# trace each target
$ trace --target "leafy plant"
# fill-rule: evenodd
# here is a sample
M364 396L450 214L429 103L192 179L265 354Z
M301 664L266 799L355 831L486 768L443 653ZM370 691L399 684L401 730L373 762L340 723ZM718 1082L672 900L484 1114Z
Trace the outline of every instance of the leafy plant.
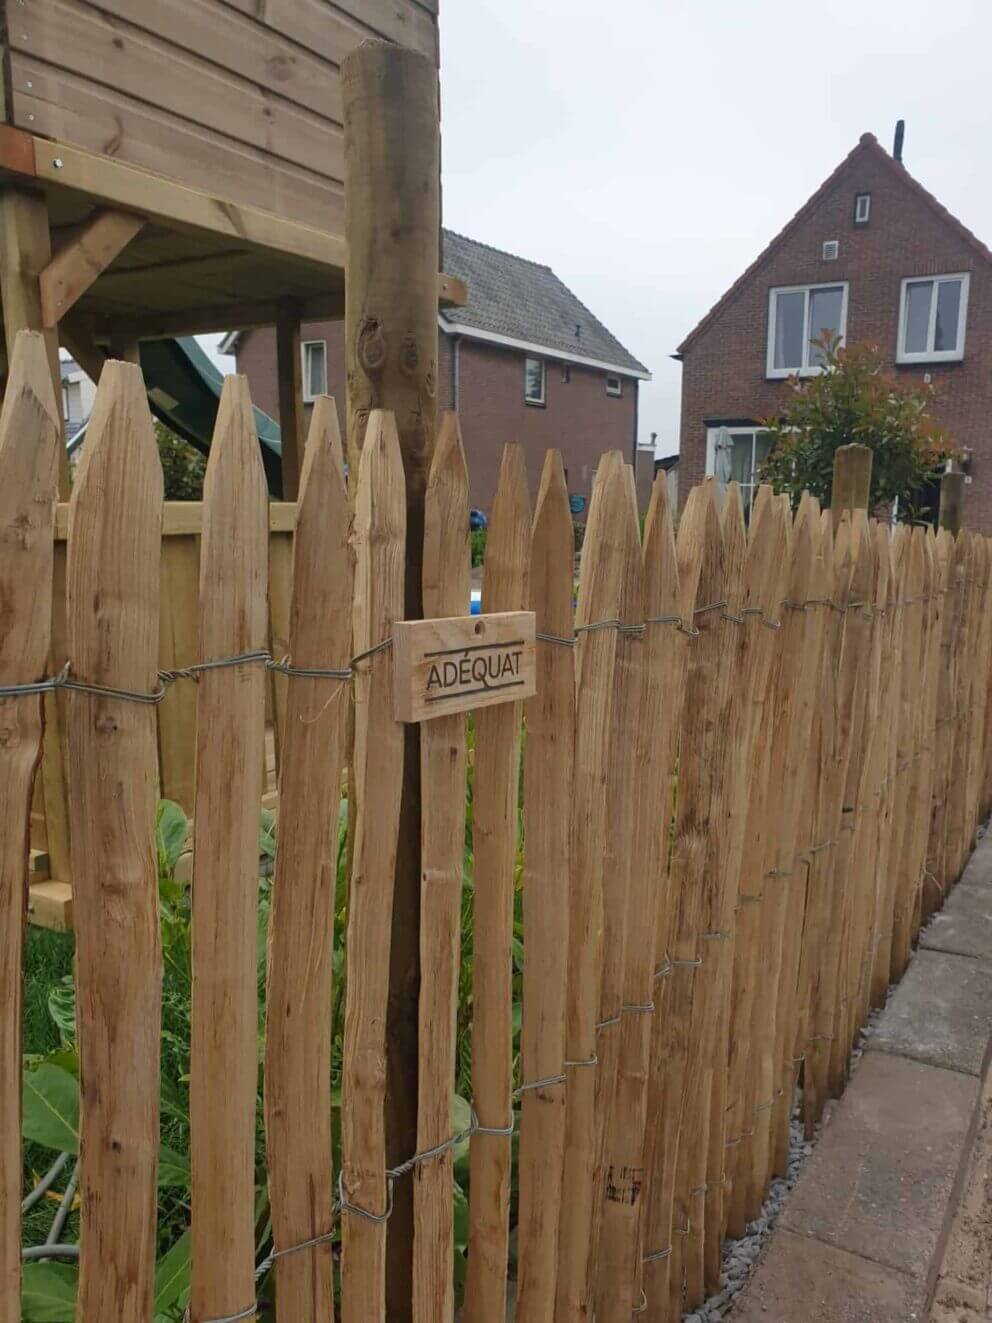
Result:
M206 462L204 456L160 421L156 421L154 427L164 478L164 492L166 500L193 501L202 500Z
M950 438L935 424L932 414L937 386L897 377L886 365L879 345L865 343L842 347L838 336L826 332L818 342L824 363L824 372L809 377L789 377L790 399L780 416L765 423L773 448L761 467L760 479L789 494L794 506L805 489L828 505L831 497L834 453L841 446L854 442L870 447L873 455L870 496L870 509L899 500L899 516L913 518L912 498L929 481L935 478L954 451Z

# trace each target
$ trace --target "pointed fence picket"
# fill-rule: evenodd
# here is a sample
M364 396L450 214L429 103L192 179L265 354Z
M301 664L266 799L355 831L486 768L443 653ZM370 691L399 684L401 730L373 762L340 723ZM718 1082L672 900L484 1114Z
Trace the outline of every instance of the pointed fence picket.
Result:
M600 461L578 566L562 455L548 454L531 522L522 451L507 448L485 557L484 608L536 612L538 693L531 699L426 722L421 729L422 859L417 1149L387 1171L388 1014L390 952L405 735L393 712L392 630L403 611L406 508L401 451L392 416L373 412L350 504L332 401L316 402L298 504L268 506L246 385L234 378L224 387L202 506L166 505L139 370L106 364L69 513L53 504L58 431L41 341L25 333L15 342L0 429L0 828L0 1318L17 1318L21 1288L20 991L28 838L45 839L31 782L43 783L47 810L65 739L69 832L52 819L53 856L71 838L81 1056L80 1270L68 1267L78 1318L152 1323L155 1273L161 963L153 822L156 783L193 812L190 1323L257 1317L276 1323L384 1319L393 1192L414 1194L412 1318L453 1323L461 1294L468 1323L504 1317L515 1237L517 1319L676 1322L718 1284L722 1241L758 1214L773 1175L787 1172L790 1117L798 1083L807 1128L846 1081L850 1049L869 1010L906 969L920 926L955 882L992 800L992 542L976 534L887 527L861 509L830 511L758 490L745 520L739 489L708 482L688 494L675 536L661 477L640 538L631 475L618 452ZM466 611L469 481L455 416L441 425L427 487L423 592L431 618ZM258 834L267 718L274 727L279 816L264 986L258 972ZM472 1027L471 1096L452 1106L456 1080L469 1077L456 1040L456 1010ZM472 913L472 1002L457 1007L464 913ZM347 968L337 955L334 913L347 910ZM58 717L37 779L43 708ZM344 999L343 1050L333 1046L332 1006ZM264 1134L267 1199L255 1204ZM353 712L355 751L349 777L342 767Z

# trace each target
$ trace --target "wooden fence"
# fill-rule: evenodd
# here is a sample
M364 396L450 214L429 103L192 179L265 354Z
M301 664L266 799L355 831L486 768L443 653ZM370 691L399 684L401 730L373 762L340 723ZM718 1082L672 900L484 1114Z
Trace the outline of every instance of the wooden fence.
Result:
M454 1228L465 1212L452 1175L459 1145L470 1144L464 1320L502 1323L511 1289L519 1322L675 1320L719 1286L721 1242L757 1215L773 1176L787 1174L790 1118L798 1084L808 1132L846 1081L851 1043L909 960L916 933L961 871L992 790L990 541L874 522L864 510L827 511L759 489L746 527L739 489L706 483L688 493L676 534L661 478L641 535L630 472L618 451L602 456L591 503L574 609L573 534L561 457L549 452L532 520L520 449L506 448L487 548L483 610L534 610L539 640L537 697L424 724L418 1154L389 1171L383 1122L391 907L403 767L402 728L393 720L390 630L402 611L406 507L401 456L391 416L372 413L350 506L332 405L315 408L286 574L279 833L267 951L263 1113L272 1232L259 1247L253 1199L258 1079L257 848L271 637L267 608L269 513L244 381L226 381L207 477L200 527L198 628L188 619L162 667L162 480L138 369L107 363L69 510L65 579L66 671L46 684L57 533L54 501L58 431L42 340L23 332L15 347L0 429L0 1185L0 1321L20 1318L20 991L29 812L45 702L64 704L81 1058L81 1250L75 1317L88 1323L150 1323L154 1309L161 971L153 814L160 769L159 691L182 695L195 736L193 913L191 1323L261 1317L304 1323L385 1319L386 1248L394 1187L414 1183L413 1319L451 1323L456 1307ZM468 586L467 479L456 419L446 417L433 459L426 503L424 602L432 616L464 613ZM337 822L345 761L352 804L339 1171L332 1171L331 991ZM457 1012L473 1022L470 1122L453 1121ZM471 990L458 1005L464 889L471 895Z

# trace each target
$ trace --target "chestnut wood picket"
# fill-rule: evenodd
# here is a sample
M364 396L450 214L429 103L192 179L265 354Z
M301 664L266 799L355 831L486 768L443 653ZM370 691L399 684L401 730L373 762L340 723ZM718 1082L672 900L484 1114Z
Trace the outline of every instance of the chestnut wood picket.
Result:
M424 723L419 989L418 1150L387 1170L389 965L405 739L393 707L391 632L403 609L406 500L395 420L373 410L350 498L333 401L315 404L297 506L268 509L246 382L229 378L221 400L202 509L166 506L139 369L107 362L67 517L55 504L58 435L43 344L26 331L13 344L0 443L0 1323L21 1317L21 983L32 807L45 710L64 709L66 742L81 1076L79 1269L69 1268L84 1323L153 1323L162 965L153 827L156 787L193 809L190 1284L180 1301L191 1323L254 1317L286 1323L384 1323L393 1193L413 1184L413 1320L428 1323L501 1323L512 1294L518 1323L675 1322L719 1286L721 1245L758 1215L773 1176L785 1174L794 1102L810 1132L847 1080L851 1049L868 1014L909 965L920 928L958 879L992 799L992 542L981 535L881 524L864 507L830 511L759 488L746 512L740 489L710 480L688 493L677 521L661 475L640 533L631 471L618 451L601 457L577 565L563 456L547 454L532 518L522 450L506 448L483 571L484 610L536 612L538 688L535 697ZM431 618L467 612L469 481L456 417L441 424L427 486L423 591ZM258 839L267 723L275 727L279 829L263 981L259 976ZM343 1045L332 1043L332 995L344 997ZM69 668L51 671L52 620ZM345 962L334 930L337 907L345 907ZM267 1198L254 1201L263 1139ZM460 958L471 941L471 989Z

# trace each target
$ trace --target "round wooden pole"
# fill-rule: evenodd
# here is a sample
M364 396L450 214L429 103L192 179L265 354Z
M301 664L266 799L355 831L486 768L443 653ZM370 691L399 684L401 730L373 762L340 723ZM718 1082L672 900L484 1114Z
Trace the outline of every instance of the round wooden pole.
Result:
M385 42L371 41L361 45L341 64L345 145L346 353L349 458L354 482L369 412L374 408L390 409L396 417L407 486L406 619L422 618L424 491L437 422L438 284L440 245L440 158L438 81L436 64L417 52ZM414 1153L417 1139L420 868L421 841L419 732L416 724L405 727L405 763L392 929L388 1031L386 1134L390 1166ZM412 1317L412 1184L398 1181L387 1246L387 1313L396 1322Z
M858 509L868 510L869 506L873 451L868 447L855 442L838 448L834 455L833 479L831 498L832 519L835 529L844 511Z
M958 472L945 472L941 477L940 490L939 527L955 535L961 532L965 474Z

